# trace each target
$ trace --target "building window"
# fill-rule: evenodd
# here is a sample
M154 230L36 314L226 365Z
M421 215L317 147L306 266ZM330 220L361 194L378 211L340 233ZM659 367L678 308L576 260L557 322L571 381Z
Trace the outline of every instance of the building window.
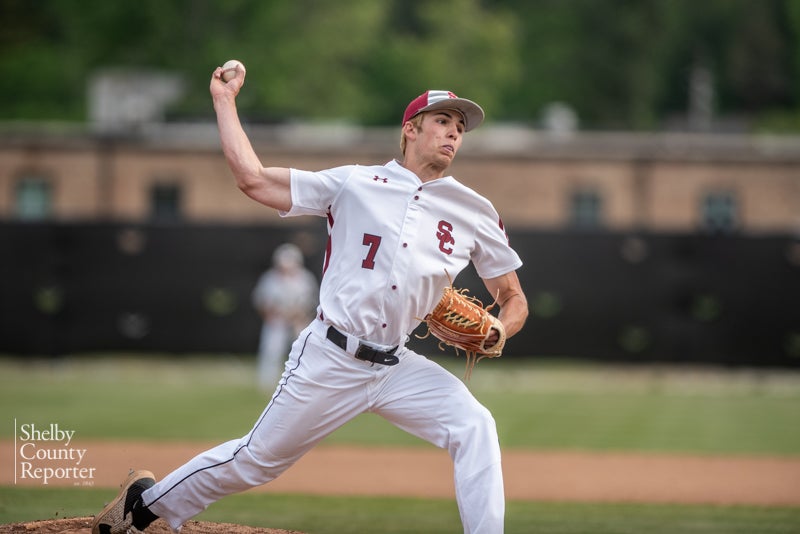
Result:
M170 184L156 184L151 189L150 196L151 218L158 220L177 220L181 218L181 189L178 185Z
M49 218L52 214L52 187L50 183L44 179L40 178L24 178L16 185L15 196L15 209L16 215L19 219L28 220L41 220Z
M578 228L600 228L602 225L602 199L599 193L595 191L577 191L572 194L570 201L570 226Z
M703 229L713 232L728 233L736 230L738 223L738 209L735 195L731 192L714 192L705 195L702 200L701 211L701 222Z

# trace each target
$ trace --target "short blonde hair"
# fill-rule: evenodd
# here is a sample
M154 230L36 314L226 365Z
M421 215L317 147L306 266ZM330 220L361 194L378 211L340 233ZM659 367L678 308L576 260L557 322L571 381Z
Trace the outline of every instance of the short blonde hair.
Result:
M421 128L424 113L419 113L407 121L411 122L415 129L418 130ZM401 135L400 146L402 154L405 155L406 147L407 142L405 133L401 129Z

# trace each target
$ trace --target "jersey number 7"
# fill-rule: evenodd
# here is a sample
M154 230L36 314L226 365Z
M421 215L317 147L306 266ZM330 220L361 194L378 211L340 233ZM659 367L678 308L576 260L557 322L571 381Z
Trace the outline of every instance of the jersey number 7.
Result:
M379 236L364 233L362 244L369 247L366 257L362 261L362 268L373 270L375 266L375 257L379 248L382 238Z

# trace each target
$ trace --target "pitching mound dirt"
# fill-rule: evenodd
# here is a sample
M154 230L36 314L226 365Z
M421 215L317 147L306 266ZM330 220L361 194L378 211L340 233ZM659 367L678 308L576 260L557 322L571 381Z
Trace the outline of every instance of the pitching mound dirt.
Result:
M85 518L71 518L0 525L0 534L34 533L51 534L90 534L92 517ZM232 524L190 521L183 526L181 534L217 534L221 532L232 534L304 534L298 531L250 527ZM147 534L173 534L165 522L158 520L147 529Z

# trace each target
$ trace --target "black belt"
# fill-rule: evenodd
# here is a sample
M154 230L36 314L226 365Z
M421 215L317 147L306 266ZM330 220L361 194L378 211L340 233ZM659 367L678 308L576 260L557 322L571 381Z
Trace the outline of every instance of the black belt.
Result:
M399 361L398 357L394 355L398 347L395 347L388 351L381 351L360 343L355 353L355 358L364 361L390 366L396 365ZM334 343L343 350L347 351L347 336L336 329L331 325L327 331L327 339Z

